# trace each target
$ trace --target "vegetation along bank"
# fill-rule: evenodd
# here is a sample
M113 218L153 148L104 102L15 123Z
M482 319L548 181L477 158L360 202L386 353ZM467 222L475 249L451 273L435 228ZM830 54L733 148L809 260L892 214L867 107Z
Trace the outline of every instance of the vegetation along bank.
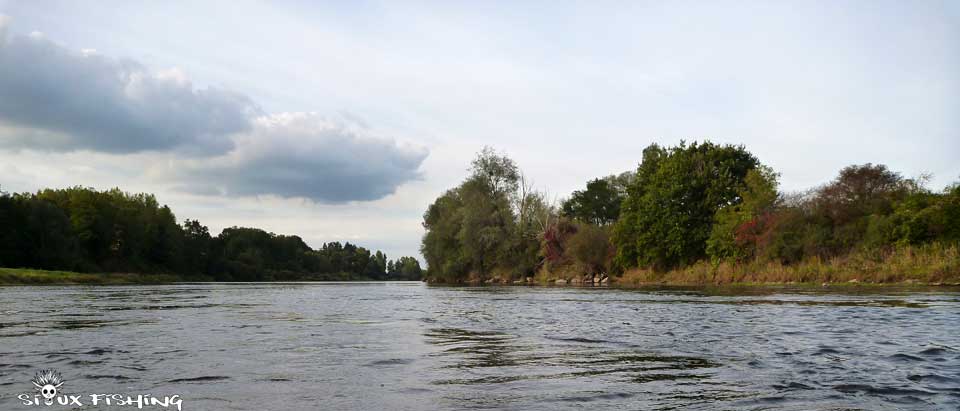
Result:
M468 178L436 199L425 212L421 250L430 268L427 280L438 283L540 283L640 285L654 283L685 284L772 283L910 283L943 284L960 282L960 183L938 191L926 187L927 177L907 178L881 164L852 165L841 170L834 180L801 193L779 191L779 174L742 146L695 142L667 148L654 144L644 149L638 169L592 180L558 205L551 204L543 193L528 185L524 175L512 159L486 148L473 160Z
M389 280L421 280L422 270L416 258L407 256L392 260L380 251L373 251L350 243L329 242L316 249L311 248L299 236L274 234L257 228L231 227L214 236L199 221L187 219L179 225L171 208L159 204L154 195L126 193L117 189L102 191L81 187L14 194L0 192L0 267L13 267L0 270L0 284L73 283L147 283L185 281L314 281Z

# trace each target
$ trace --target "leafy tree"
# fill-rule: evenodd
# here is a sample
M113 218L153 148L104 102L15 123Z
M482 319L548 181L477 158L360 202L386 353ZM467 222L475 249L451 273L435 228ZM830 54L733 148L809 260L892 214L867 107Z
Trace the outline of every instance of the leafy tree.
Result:
M517 166L511 159L485 147L472 163L470 176L459 186L444 193L425 212L423 225L426 231L421 244L421 251L431 268L431 274L436 280L448 282L483 279L496 273L500 275L519 276L531 274L537 263L539 244L538 232L542 231L542 217L548 208L542 196L529 190Z
M619 218L621 204L626 194L626 184L629 184L629 173L625 173L620 176L609 176L603 179L595 179L588 182L585 190L574 191L570 198L563 202L561 206L562 213L566 216L587 223L598 225L606 225L614 222Z
M868 163L863 165L852 165L841 170L839 176L833 181L818 190L814 205L822 215L830 219L834 225L844 225L865 216L873 214L888 214L892 212L894 202L905 198L914 186L913 182L888 169L885 165Z
M758 242L764 242L774 224L773 209L778 199L778 174L765 165L748 171L745 180L745 186L738 192L742 202L717 209L711 234L707 241L707 254L716 261L723 259L741 259L753 256Z
M392 279L410 280L417 281L421 279L424 271L421 268L418 260L412 257L405 256L397 260L394 264L396 268L396 273Z
M617 248L617 262L624 266L650 266L663 269L692 263L706 256L706 241L711 233L715 214L720 208L741 203L740 192L744 186L747 172L759 166L759 161L742 146L718 145L709 142L695 143L688 145L684 143L666 150L654 144L644 150L644 160L638 168L635 180L631 185L614 233L614 243Z
M205 273L210 269L212 238L207 227L202 225L199 221L188 219L184 221L182 230L183 234L183 246L185 270L194 274Z
M586 274L594 274L606 272L609 266L613 252L610 241L608 228L589 224L580 224L574 234L569 239L567 243L567 249L569 254L573 257L575 261L586 269Z
M130 194L117 189L102 191L79 187L58 190L48 189L32 194L11 194L0 191L0 266L72 270L92 272L112 271L180 273L190 275L205 274L222 281L247 281L312 279L319 280L384 279L386 274L387 256L379 251L375 253L352 244L327 243L319 250L313 250L298 236L279 235L254 228L233 227L225 229L215 238L199 221L187 219L179 226L172 210L148 194Z

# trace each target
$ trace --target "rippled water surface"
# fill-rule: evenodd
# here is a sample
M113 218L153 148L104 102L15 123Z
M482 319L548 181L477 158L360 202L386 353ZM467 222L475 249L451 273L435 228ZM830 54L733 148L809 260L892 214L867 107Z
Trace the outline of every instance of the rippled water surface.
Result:
M0 409L42 409L23 406L15 395L33 390L29 380L39 368L57 368L67 380L63 393L179 394L187 410L388 409L440 410L474 408L519 409L855 409L960 409L960 290L943 289L932 291L884 289L832 292L799 289L653 290L511 287L453 288L410 283L355 283L347 284L285 283L281 284L201 284L100 287L0 287Z

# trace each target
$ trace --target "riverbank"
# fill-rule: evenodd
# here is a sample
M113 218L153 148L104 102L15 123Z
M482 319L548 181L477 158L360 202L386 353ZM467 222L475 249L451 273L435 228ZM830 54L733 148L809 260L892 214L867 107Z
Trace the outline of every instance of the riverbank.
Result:
M903 246L881 250L861 250L830 259L811 258L795 264L783 264L778 262L714 263L702 261L683 268L660 272L649 269L631 269L620 275L608 276L604 274L589 275L573 266L566 266L564 271L555 273L543 268L533 276L520 279L512 279L507 276L496 276L484 279L475 275L468 276L468 284L571 286L610 286L627 288L665 285L670 286L727 286L804 285L819 286L826 285L917 285L921 286L960 285L960 245L932 243L919 246Z
M166 274L116 273L83 273L63 271L54 271L30 269L8 268L0 268L0 285L43 285L66 284L111 285L134 284L159 284L192 281L209 281L209 278L187 278L182 276Z
M214 277L203 275L194 275L188 276L173 274L123 273L85 273L62 271L0 267L0 286L5 285L73 285L82 284L89 285L162 284L186 282L231 282L229 281L217 281ZM274 279L259 282L285 282L294 281L317 282L376 281L368 277L352 278L346 273L337 273L304 277L285 278L277 275Z
M878 284L960 285L960 247L953 245L947 246L935 243L921 246L907 246L886 250L859 251L831 259L812 258L795 264L785 265L778 262L754 262L738 264L701 262L684 268L663 272L641 269L629 270L616 279L617 284L623 286L637 286L655 284L691 285L778 284Z

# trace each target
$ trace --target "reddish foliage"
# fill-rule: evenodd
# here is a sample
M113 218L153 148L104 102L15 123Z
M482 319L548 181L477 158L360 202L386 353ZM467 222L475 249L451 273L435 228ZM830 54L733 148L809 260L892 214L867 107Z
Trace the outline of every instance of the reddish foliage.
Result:
M735 231L735 241L737 245L745 249L749 249L748 254L753 254L754 250L765 247L772 239L779 219L777 214L772 212L765 212L737 227Z
M556 263L564 259L565 243L570 236L577 232L576 226L566 221L561 221L552 224L544 231L543 252L545 259L552 263Z

